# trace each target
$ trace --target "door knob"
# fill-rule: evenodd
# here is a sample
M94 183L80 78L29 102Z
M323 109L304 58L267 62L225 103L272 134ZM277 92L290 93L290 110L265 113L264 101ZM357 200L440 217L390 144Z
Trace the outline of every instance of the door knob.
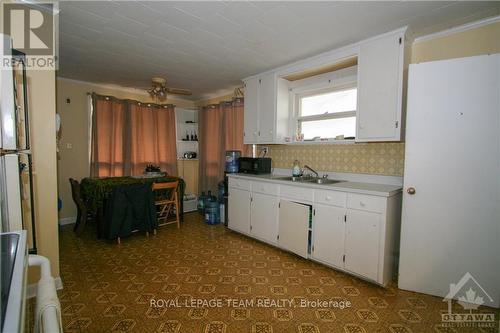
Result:
M414 187L410 187L407 189L407 193L411 195L413 195L417 192L416 191Z

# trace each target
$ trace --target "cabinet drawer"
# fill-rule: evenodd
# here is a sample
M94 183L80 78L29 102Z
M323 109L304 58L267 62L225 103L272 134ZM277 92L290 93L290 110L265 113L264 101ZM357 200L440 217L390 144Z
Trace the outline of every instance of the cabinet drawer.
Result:
M278 195L278 193L279 185L271 183L263 182L252 182L251 184L252 188L252 192L255 192L265 194L274 195Z
M341 207L346 207L347 194L344 192L331 191L319 190L315 190L314 199L315 203L319 203Z
M312 189L299 187L282 185L280 188L280 196L282 197L286 197L290 199L308 201L312 202L313 200L313 191Z
M242 179L230 177L228 183L228 187L232 188L236 188L250 191L250 187L251 181Z
M349 193L347 195L347 207L349 208L367 211L382 213L385 209L386 199L382 197Z

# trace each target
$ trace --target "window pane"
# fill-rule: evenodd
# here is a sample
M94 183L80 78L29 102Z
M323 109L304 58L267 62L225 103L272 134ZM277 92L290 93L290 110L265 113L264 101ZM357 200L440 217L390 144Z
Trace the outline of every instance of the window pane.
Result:
M301 116L307 116L328 113L332 113L356 110L357 102L357 87L352 89L337 91L311 96L301 98Z
M356 117L346 117L348 118L329 119L325 120L309 121L305 121L301 123L302 132L304 135L304 139L311 139L318 136L322 138L334 138L339 135L343 135L346 137L355 136Z

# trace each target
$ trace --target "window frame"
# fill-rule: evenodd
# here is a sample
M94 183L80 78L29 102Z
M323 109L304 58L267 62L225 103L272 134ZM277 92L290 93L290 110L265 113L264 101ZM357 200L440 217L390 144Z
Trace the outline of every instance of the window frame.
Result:
M358 89L356 80L351 82L338 85L331 86L324 88L318 88L296 93L294 97L294 106L295 112L294 123L297 134L302 134L302 123L309 121L316 121L336 119L355 117L356 123L357 125L357 101L356 104L356 109L352 110L332 113L326 113L315 115L305 116L301 116L301 101L303 98L330 93L346 90ZM329 137L327 138L320 138L323 139L336 139L333 137Z

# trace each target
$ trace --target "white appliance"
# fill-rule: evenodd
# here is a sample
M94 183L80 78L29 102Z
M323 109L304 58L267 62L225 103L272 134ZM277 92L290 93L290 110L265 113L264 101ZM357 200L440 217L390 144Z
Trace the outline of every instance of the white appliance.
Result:
M444 297L450 292L450 284L456 284L469 272L491 298L484 297L485 305L499 307L500 298L500 55L496 54L416 64L410 65L409 73L404 187L399 274L399 288Z
M36 251L36 241L34 223L32 175L31 168L31 155L29 137L29 122L26 71L24 54L11 49L11 41L9 36L0 34L0 61L11 64L8 68L0 70L0 223L0 231L5 232L23 230L27 230L28 245L31 253Z

